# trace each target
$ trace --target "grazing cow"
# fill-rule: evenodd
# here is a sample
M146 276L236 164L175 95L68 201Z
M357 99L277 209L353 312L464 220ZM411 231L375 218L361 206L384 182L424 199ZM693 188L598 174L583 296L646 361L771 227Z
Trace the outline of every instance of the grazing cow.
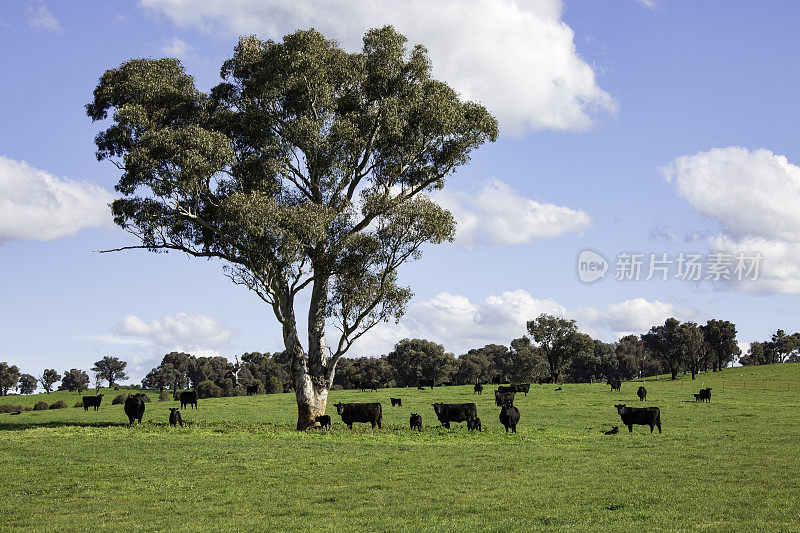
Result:
M366 392L366 390L377 391L377 383L374 381L364 381L362 382L361 383L360 388L362 392Z
M468 430L475 430L482 431L481 419L476 417L467 421L467 426Z
M89 407L94 407L95 411L99 410L103 395L101 394L95 396L83 396L82 398L84 410L87 411Z
M476 383L474 386L474 393L481 394L482 394L483 386L482 384Z
M613 426L612 429L607 431L603 432L606 436L607 435L617 434L619 430L618 426Z
M639 425L649 425L652 434L654 426L658 427L660 434L661 430L660 411L658 407L637 408L633 407L628 407L624 404L617 404L616 407L624 425L628 426L629 432L632 432L632 428L634 424Z
M138 394L131 395L125 400L124 409L125 414L129 417L129 424L133 424L134 420L138 420L141 423L145 408L145 393L136 393Z
M255 385L248 385L246 389L246 392L248 396L257 394L258 390L258 384L253 384Z
M331 428L331 417L328 415L319 415L315 417L315 422L319 423L322 428L330 430Z
M701 395L699 394L693 394L694 397L696 402L700 400L701 399Z
M501 406L505 403L509 403L513 404L515 393L513 392L503 392L498 389L495 392L495 400L497 406Z
M197 408L197 391L184 391L180 393L181 410L188 405L192 406L193 408Z
M426 387L430 387L432 390L434 387L434 380L427 380L419 379L418 389L422 389Z
M338 414L342 417L342 421L351 429L354 422L371 423L373 430L377 424L377 428L381 428L382 416L382 408L380 403L337 403L335 405Z
M510 427L513 433L516 433L516 427L520 418L520 412L514 405L507 403L502 407L499 417L500 421L505 427L507 433Z
M615 380L609 379L608 381L607 379L607 384L611 386L611 392L615 391L619 392L620 390L621 384L621 380Z
M516 392L516 389L514 385L506 386L501 385L496 389L501 393L503 393Z
M397 406L402 407L402 399L400 398L390 398L391 404L391 406Z
M477 409L475 403L448 404L440 403L432 404L439 421L446 428L450 429L450 422L462 422L470 420L477 417Z
M699 393L699 400L705 402L710 402L711 396L711 388L704 388L706 389L701 389Z
M178 425L184 428L184 426L180 412L178 408L170 408L169 424L174 427Z
M647 392L646 388L643 386L639 386L638 391L637 389L637 394L641 402L646 400Z
M530 383L520 383L516 384L513 384L512 387L514 388L515 392L523 392L526 396L529 391L530 387Z
M416 413L412 413L410 417L410 427L413 431L414 428L418 429L418 431L422 432L422 419L421 415Z
M558 387L558 388L554 390L556 391L561 391L563 390L562 387Z

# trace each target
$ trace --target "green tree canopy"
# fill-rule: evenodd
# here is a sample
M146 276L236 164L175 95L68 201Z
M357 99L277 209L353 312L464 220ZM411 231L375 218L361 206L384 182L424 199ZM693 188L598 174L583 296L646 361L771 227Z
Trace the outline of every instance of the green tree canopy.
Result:
M361 53L348 53L315 31L298 31L277 42L241 37L232 57L221 65L222 82L207 93L201 92L176 59L134 59L104 73L86 110L93 120L111 119L111 125L96 137L98 159L111 159L123 173L116 188L123 196L111 205L115 222L141 240L136 247L156 251L178 250L197 257L222 259L231 281L248 287L270 307L282 328L284 345L291 359L298 410L298 430L313 425L314 416L324 413L337 362L360 336L382 321L399 319L412 292L397 281L397 268L407 260L419 258L422 244L449 241L455 233L452 214L435 204L426 193L443 187L446 178L468 161L470 152L498 134L496 120L480 105L461 101L453 89L431 77L431 66L424 46L406 47L406 39L389 26L367 32ZM304 289L310 291L305 348L298 334L295 299ZM329 352L325 338L326 319L340 331Z
M88 375L85 371L78 369L72 369L64 371L59 389L71 391L76 391L80 392L87 389L90 382L90 379Z
M16 388L20 375L19 368L15 365L10 365L6 362L0 362L0 396L6 396L9 390Z
M20 375L19 380L19 390L21 394L31 394L37 389L38 385L38 379L34 376L30 374L25 373Z
M61 380L61 375L54 369L45 369L39 379L42 386L47 393L50 394L53 384Z
M424 339L403 339L396 344L393 351L387 355L386 361L392 365L398 374L398 386L419 386L420 380L431 381L438 383L447 381L455 368L455 359L453 354L445 352L444 346Z
M582 342L577 336L577 322L573 319L568 319L547 314L541 314L534 320L527 322L528 331L541 350L543 355L548 360L551 382L558 382L565 365L569 362L575 346Z
M99 380L107 380L110 388L115 382L119 381L126 380L128 376L125 370L127 363L114 356L104 356L103 358L95 363L91 370L96 373Z

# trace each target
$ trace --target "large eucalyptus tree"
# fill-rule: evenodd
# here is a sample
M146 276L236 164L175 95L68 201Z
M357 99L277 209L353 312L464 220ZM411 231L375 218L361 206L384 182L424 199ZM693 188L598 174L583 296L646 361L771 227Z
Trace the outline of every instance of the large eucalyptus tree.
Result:
M221 259L232 282L248 287L270 306L282 329L284 345L290 355L298 408L298 430L312 425L315 416L324 412L337 361L361 335L380 322L400 318L411 295L410 288L398 284L397 267L420 256L421 245L453 239L454 218L425 194L442 187L447 176L469 160L470 151L498 135L497 122L481 105L464 101L446 84L431 78L431 66L423 46L406 49L406 39L389 26L367 32L361 53L349 53L314 30L294 32L277 42L241 37L232 58L222 63L222 82L205 94L175 59L134 59L104 73L86 110L93 120L111 119L108 128L96 136L98 160L110 159L123 172L115 189L123 196L112 203L114 222L140 239L141 244L114 249L142 248L156 252L174 250L198 257ZM295 313L296 297L306 289L309 293L306 346L300 340ZM339 329L338 339L328 347L325 338L326 320Z

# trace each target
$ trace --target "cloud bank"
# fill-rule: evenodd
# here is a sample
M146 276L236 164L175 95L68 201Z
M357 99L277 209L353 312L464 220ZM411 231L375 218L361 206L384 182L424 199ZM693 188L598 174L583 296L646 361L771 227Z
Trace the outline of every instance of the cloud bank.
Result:
M591 127L603 114L616 113L617 103L598 84L596 73L577 51L573 31L562 19L563 7L562 0L472 0L410 1L332 0L322 2L283 0L141 0L141 6L182 26L212 32L223 31L232 35L255 34L265 38L277 39L299 28L316 28L327 37L336 39L348 50L360 50L362 36L367 29L391 24L408 37L411 44L421 43L427 47L433 62L435 76L451 84L464 98L481 102L499 119L503 132L518 136L526 131L547 129L581 131Z

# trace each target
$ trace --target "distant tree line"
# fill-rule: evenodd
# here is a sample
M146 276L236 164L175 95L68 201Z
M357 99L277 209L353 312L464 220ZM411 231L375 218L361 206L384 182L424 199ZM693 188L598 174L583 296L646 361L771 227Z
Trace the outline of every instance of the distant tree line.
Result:
M788 362L800 362L800 333L788 334L783 329L778 329L771 337L771 339L763 342L756 341L751 343L747 353L738 360L743 365L761 365Z
M579 332L575 320L543 314L527 323L527 335L512 340L508 346L495 344L472 349L458 356L446 351L443 345L424 339L402 339L389 354L376 357L341 358L334 379L334 388L351 389L366 387L415 387L425 383L461 385L479 383L546 382L583 382L612 379L627 380L667 373L675 380L680 372L695 377L699 372L720 371L736 360L745 365L800 362L800 333L788 334L779 329L768 341L751 343L748 353L742 356L736 340L736 326L732 322L713 319L702 325L670 318L641 335L627 335L610 344ZM200 357L181 352L172 352L163 356L161 363L150 371L141 382L142 388L177 391L189 388L201 390L207 396L229 396L245 394L248 388L259 393L278 393L293 390L290 359L284 352L249 352L236 357L234 364L222 356ZM59 380L59 390L83 391L89 387L90 377L84 370L72 369L60 373L48 368L37 378L3 362L0 366L0 396L16 389L23 394L33 393L39 384L48 394ZM108 381L110 387L127 377L124 361L107 355L92 367L96 381Z

